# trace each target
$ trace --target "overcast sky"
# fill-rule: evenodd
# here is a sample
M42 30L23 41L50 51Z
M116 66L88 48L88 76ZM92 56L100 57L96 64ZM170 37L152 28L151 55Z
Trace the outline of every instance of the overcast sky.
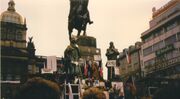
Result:
M97 48L101 48L101 52L103 60L103 65L105 64L106 60L105 54L106 50L109 46L109 41L113 41L116 48L121 52L125 48L130 47L128 46L133 45L137 41L141 41L140 37L142 32L143 32L149 28L149 22L152 18L152 8L154 7L159 8L171 0L89 0L89 4L88 8L90 13L91 18L95 23L87 26L87 35L90 36L96 37L97 41ZM48 56L51 55L55 55L59 57L63 56L64 51L69 43L67 26L69 10L69 0L14 0L16 4L15 7L17 12L26 18L28 31L27 29L27 37L33 36L33 40L35 44L36 50L36 55L44 55ZM9 0L0 0L0 12L7 10ZM76 30L74 30L73 34L76 35Z

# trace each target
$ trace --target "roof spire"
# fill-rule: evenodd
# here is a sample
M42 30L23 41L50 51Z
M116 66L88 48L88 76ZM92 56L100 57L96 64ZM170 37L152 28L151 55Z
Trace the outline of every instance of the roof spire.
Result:
M15 9L15 4L13 0L11 0L8 2L9 8L8 6L8 11L13 11L14 13Z

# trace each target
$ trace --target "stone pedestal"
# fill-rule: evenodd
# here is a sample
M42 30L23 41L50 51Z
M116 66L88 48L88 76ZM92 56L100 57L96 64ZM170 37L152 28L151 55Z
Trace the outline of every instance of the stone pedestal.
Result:
M78 39L77 43L79 47L80 51L81 58L88 60L90 60L88 59L94 60L94 55L101 55L101 53L100 49L96 47L96 38L89 36L79 36Z

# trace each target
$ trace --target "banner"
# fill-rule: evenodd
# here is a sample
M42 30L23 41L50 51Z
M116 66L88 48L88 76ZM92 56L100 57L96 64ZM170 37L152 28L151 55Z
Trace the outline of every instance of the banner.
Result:
M94 55L94 60L97 61L101 61L101 55Z
M115 67L116 65L116 60L108 60L107 63L107 67Z
M52 71L57 71L57 61L56 56L47 56L47 69L52 69Z
M119 67L114 67L115 71L115 75L120 75L120 71Z
M47 73L52 73L56 71L57 71L57 61L56 56L47 56L47 63L46 61L47 64L44 63L44 68L41 70L42 74Z

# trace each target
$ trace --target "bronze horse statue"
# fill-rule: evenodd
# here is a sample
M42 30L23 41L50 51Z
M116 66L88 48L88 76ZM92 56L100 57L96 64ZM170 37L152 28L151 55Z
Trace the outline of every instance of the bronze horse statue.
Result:
M91 24L94 22L90 20L89 12L87 8L88 2L88 0L70 0L70 11L68 19L68 24L69 38L71 41L71 35L73 31L74 27L78 32L77 36L80 36L81 31L83 31L83 35L86 35L86 29L87 23Z

